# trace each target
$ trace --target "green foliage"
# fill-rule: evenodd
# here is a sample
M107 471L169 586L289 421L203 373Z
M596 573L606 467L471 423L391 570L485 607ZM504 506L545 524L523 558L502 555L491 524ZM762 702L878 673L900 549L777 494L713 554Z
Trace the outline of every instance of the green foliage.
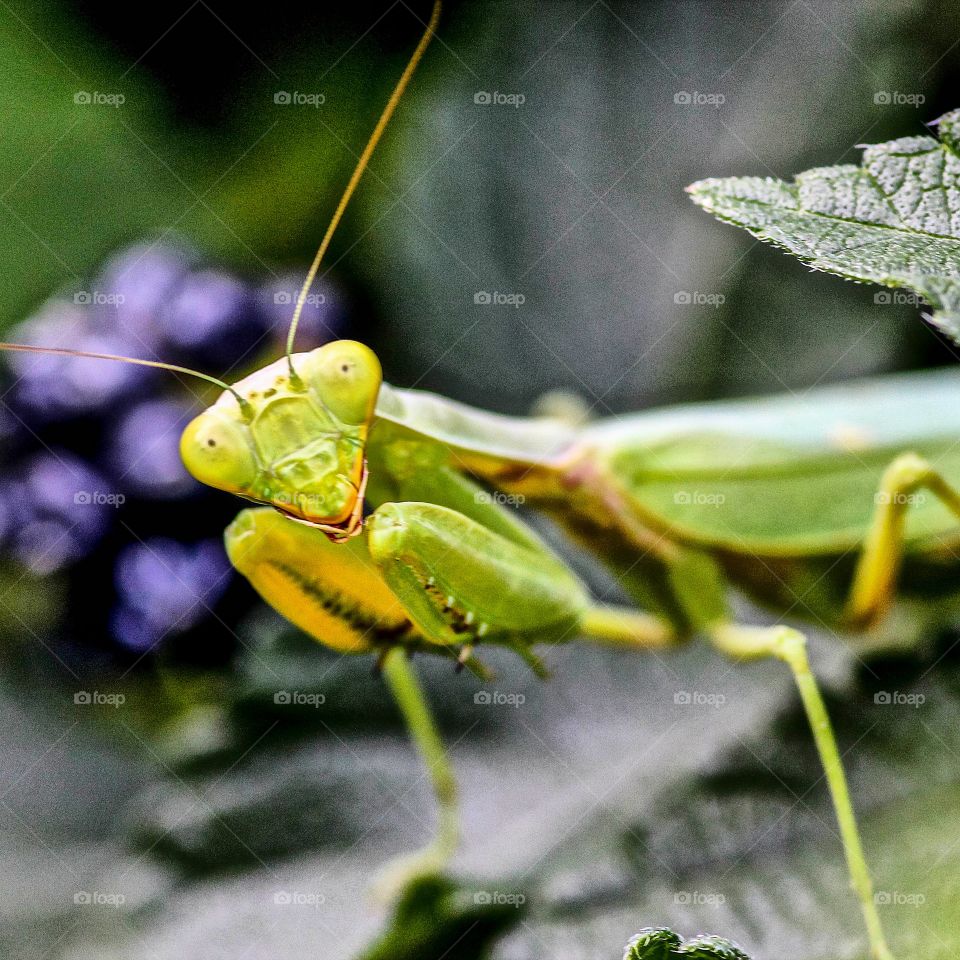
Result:
M523 911L517 905L492 903L489 895L483 891L467 891L442 878L425 878L411 885L398 903L387 932L357 960L439 960L453 955L463 960L476 960L488 956L492 944L522 919Z
M866 147L861 166L841 165L807 170L790 183L771 178L743 177L701 180L688 188L695 202L722 220L741 226L758 238L779 245L816 269L853 279L914 291L935 308L931 321L960 343L960 110L945 114L937 123L940 140L930 136L910 136Z
M701 935L686 941L669 928L645 928L627 944L623 960L676 960L681 957L690 960L749 960L749 957L730 941L710 935Z

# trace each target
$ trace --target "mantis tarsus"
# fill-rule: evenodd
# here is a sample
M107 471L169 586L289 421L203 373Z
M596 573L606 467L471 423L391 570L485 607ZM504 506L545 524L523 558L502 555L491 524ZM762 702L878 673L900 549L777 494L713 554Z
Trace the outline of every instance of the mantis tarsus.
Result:
M880 630L892 603L928 571L940 573L942 605L927 605L931 620L947 620L960 598L953 548L960 539L960 456L949 424L926 416L929 409L953 410L960 380L952 371L820 390L799 398L774 398L653 411L577 428L552 419L514 418L486 413L437 396L382 384L379 359L363 344L341 340L305 353L291 353L297 320L324 253L361 175L436 27L440 2L366 147L309 271L295 309L285 356L233 385L157 361L110 357L200 375L224 389L218 400L187 427L180 442L184 464L199 481L260 504L242 511L225 533L229 558L271 605L319 641L342 652L375 654L429 768L441 814L436 841L402 866L401 875L441 870L458 843L456 788L444 751L408 660L413 651L441 653L478 672L485 645L509 646L539 670L534 646L585 638L639 650L671 647L698 633L735 659L779 658L792 670L820 754L875 960L890 960L835 738L809 663L804 635L789 626L752 627L733 621L726 599L731 584L784 614L802 593L805 614L832 628L864 633ZM566 563L490 491L521 496L608 564L639 609L598 605ZM0 349L41 351L45 348L3 343Z

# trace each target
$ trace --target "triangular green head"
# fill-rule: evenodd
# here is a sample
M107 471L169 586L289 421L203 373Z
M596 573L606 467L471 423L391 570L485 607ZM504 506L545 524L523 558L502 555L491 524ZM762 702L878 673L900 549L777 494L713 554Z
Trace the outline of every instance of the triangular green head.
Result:
M382 379L381 365L373 351L359 342L342 340L273 363L240 381L185 427L179 448L186 468L199 482L274 508L293 518L317 526L338 540L359 531L366 473L365 447Z

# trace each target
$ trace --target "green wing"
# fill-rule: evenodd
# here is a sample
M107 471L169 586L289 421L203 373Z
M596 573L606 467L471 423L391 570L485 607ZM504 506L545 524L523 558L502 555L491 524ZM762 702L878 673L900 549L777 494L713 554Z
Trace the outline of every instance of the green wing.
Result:
M682 541L766 556L800 556L836 554L860 546L876 505L876 495L883 471L904 448L888 447L821 455L783 445L734 436L702 434L683 437L654 446L621 449L610 461L614 474L623 485L640 513ZM907 516L907 547L927 545L932 538L959 532L956 520L935 498L920 492ZM910 449L934 463L953 485L960 485L960 449L954 439L913 444ZM692 459L710 459L710 468L690 468Z
M483 411L429 392L397 388L384 384L381 389L376 408L376 417L417 435L465 452L512 462L532 464L547 464L557 459L576 440L576 430L560 421L548 418L511 417Z
M613 475L626 488L639 511L683 540L772 556L832 554L858 546L875 507L875 496L883 470L897 455L911 450L926 457L954 484L960 485L960 370L952 369L880 378L793 395L683 406L623 418L588 429L584 440L603 450ZM907 519L908 547L957 531L956 521L932 496L918 495Z

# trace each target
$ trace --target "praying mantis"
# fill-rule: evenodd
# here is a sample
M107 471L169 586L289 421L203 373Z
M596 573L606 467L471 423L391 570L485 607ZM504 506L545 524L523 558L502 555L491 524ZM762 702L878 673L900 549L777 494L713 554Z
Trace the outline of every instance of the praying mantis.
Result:
M883 932L840 755L800 631L788 625L756 626L735 622L727 601L733 587L783 615L794 611L834 630L880 636L896 605L930 575L917 629L948 621L960 602L955 548L960 538L960 458L953 415L960 377L955 371L887 378L784 397L684 406L574 426L559 419L497 416L432 394L386 385L376 353L361 343L340 340L303 353L292 352L299 316L335 229L438 24L440 2L373 131L321 243L295 307L284 356L234 384L161 361L4 343L0 350L55 353L142 364L200 377L223 389L218 399L187 426L180 441L183 464L198 481L251 502L224 533L228 557L268 604L320 642L345 654L375 655L428 767L440 813L434 842L394 867L390 883L444 869L458 844L457 784L409 660L417 652L441 654L481 674L484 647L506 646L542 673L535 647L582 639L641 651L670 649L700 635L734 660L778 659L792 671L819 752L873 960L893 960ZM637 608L599 604L565 561L510 506L519 502L545 515L608 565Z

